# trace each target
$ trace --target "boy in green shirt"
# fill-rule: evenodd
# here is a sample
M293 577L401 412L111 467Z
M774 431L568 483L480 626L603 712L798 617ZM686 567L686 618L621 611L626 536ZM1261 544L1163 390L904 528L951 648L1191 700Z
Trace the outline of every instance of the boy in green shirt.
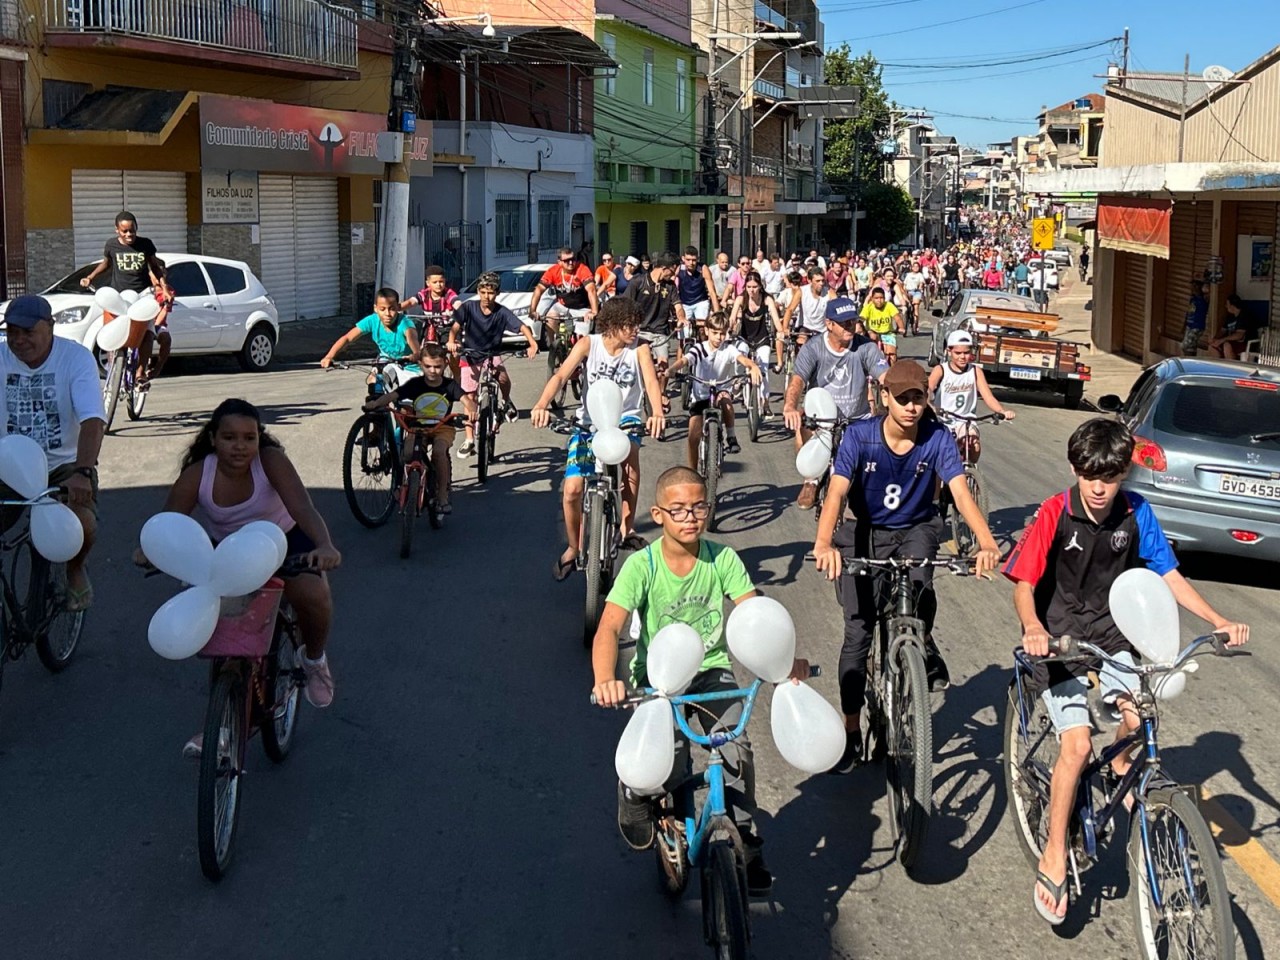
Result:
M709 511L704 478L695 471L683 466L668 469L658 478L652 519L662 527L662 539L629 557L622 567L609 594L593 644L594 695L599 706L615 707L627 698L626 684L615 678L620 634L634 610L640 615L641 634L628 672L635 687L648 686L645 662L650 640L664 625L685 622L702 637L705 653L700 670L684 693L697 694L738 689L724 635L724 600L727 596L735 605L757 594L741 560L731 548L701 539ZM754 832L755 782L751 745L746 734L722 747L727 800L747 851L747 884L752 895L764 895L770 890L773 880L760 855L761 842ZM645 850L653 844L655 835L653 798L636 795L620 783L618 821L623 837L634 850ZM742 701L722 700L706 702L696 714L705 733L714 725L731 730L741 718ZM689 762L689 742L679 734L671 784L685 777ZM808 678L809 662L796 659L792 677Z

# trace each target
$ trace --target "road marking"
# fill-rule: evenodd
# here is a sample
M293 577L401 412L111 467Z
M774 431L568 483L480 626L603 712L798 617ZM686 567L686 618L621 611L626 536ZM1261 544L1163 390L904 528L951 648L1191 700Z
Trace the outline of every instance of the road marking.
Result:
M1233 818L1205 787L1200 786L1200 806L1216 839L1270 901L1280 910L1280 865L1248 831Z

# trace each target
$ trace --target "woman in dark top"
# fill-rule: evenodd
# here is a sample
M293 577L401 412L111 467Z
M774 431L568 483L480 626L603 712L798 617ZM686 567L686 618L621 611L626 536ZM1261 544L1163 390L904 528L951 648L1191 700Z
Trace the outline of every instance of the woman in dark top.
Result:
M729 325L731 334L741 337L750 348L751 355L761 370L765 417L773 415L769 405L770 388L769 384L770 356L774 339L783 336L782 322L776 300L764 291L763 282L759 274L752 271L745 282L743 295L737 298L733 307Z

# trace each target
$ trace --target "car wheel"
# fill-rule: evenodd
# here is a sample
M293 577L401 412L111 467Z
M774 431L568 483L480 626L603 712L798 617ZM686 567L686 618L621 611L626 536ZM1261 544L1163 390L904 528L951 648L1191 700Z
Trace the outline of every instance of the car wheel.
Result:
M270 326L264 322L251 329L238 354L237 358L243 369L253 372L261 372L268 368L274 356L275 336Z

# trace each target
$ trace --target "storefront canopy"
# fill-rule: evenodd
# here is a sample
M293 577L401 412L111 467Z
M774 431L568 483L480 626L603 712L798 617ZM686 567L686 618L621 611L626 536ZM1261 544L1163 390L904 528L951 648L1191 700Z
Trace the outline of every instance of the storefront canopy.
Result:
M1110 197L1099 200L1097 211L1097 229L1100 246L1168 260L1170 254L1170 221L1172 205L1169 200Z

